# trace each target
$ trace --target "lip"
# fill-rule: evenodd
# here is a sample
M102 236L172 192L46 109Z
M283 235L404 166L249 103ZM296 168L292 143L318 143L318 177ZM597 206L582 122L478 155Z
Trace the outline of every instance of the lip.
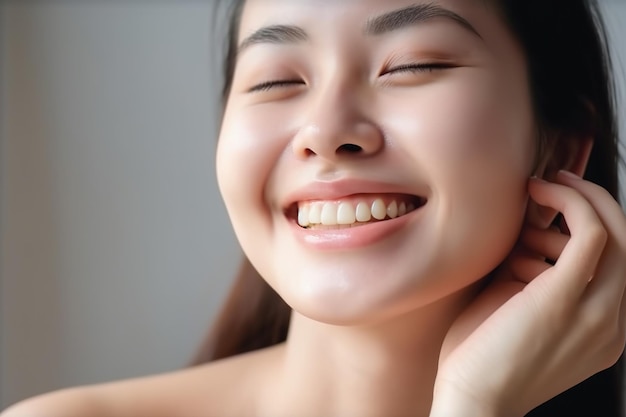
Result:
M410 190L405 187L390 183L360 179L345 179L331 182L324 182L318 181L310 183L294 192L287 195L283 202L283 207L285 218L296 238L301 244L316 250L348 250L371 245L383 240L404 228L411 222L420 216L428 202L429 190L425 187ZM403 194L421 197L426 200L426 204L403 216L392 219L364 224L349 228L327 229L311 229L303 228L292 218L287 214L298 202L307 201L330 201L342 199L359 194Z
M297 202L316 200L320 201L325 200L331 201L340 199L359 194L403 194L419 196L428 199L430 192L425 186L418 189L409 189L405 186L390 183L360 179L342 179L344 180L331 181L327 182L319 181L312 182L287 195L282 203L283 210L286 210Z

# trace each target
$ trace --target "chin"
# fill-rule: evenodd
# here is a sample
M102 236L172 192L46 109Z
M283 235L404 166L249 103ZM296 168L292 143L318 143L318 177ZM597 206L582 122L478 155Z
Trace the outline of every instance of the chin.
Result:
M326 287L320 288L318 280L315 285L291 286L282 288L280 292L286 302L299 314L317 322L338 326L367 326L402 318L408 314L433 305L448 298L474 282L479 280L474 280L468 284L456 282L443 285L432 282L415 282L403 285L376 286L363 286L337 285L330 288Z

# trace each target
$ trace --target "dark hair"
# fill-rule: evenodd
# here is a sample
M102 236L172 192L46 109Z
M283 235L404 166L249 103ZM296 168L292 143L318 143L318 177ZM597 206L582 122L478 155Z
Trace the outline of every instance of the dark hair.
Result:
M615 90L605 29L596 0L491 0L501 12L505 21L524 50L536 118L540 132L539 139L543 148L567 149L568 141L579 140L592 136L594 144L585 175L587 179L602 186L618 200L618 139L615 109ZM286 340L290 316L290 308L258 274L248 260L244 259L239 273L221 313L193 363L198 364L281 343ZM614 366L591 377L532 411L528 416L595 416L616 417L623 416L623 355ZM235 0L232 10L225 61L222 97L224 104L230 91L236 60L237 35L243 0Z

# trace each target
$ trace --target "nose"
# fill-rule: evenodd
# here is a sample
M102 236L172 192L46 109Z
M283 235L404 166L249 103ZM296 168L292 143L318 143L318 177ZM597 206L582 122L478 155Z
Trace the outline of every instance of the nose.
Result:
M294 153L299 159L307 159L315 157L331 162L348 157L365 157L374 155L381 151L384 145L384 135L380 128L362 110L363 100L359 100L357 92L335 89L334 91L319 95L315 101L308 103L303 123L293 139L292 145Z

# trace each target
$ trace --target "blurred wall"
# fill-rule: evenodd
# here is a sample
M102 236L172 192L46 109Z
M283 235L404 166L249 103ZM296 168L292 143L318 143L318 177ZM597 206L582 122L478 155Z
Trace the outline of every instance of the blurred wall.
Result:
M213 163L216 140L217 98L216 53L211 26L214 1L15 1L2 3L2 70L1 215L0 384L3 405L54 388L164 371L183 366L193 355L237 266L239 252L217 190Z
M183 366L195 351L237 266L238 250L216 188L213 163L218 110L215 35L212 26L213 0L143 1L3 1L0 11L0 306L0 408L25 397L56 388L165 371ZM626 63L626 2L604 0L620 63ZM624 69L617 72L623 91ZM622 118L622 131L626 132L626 118Z

